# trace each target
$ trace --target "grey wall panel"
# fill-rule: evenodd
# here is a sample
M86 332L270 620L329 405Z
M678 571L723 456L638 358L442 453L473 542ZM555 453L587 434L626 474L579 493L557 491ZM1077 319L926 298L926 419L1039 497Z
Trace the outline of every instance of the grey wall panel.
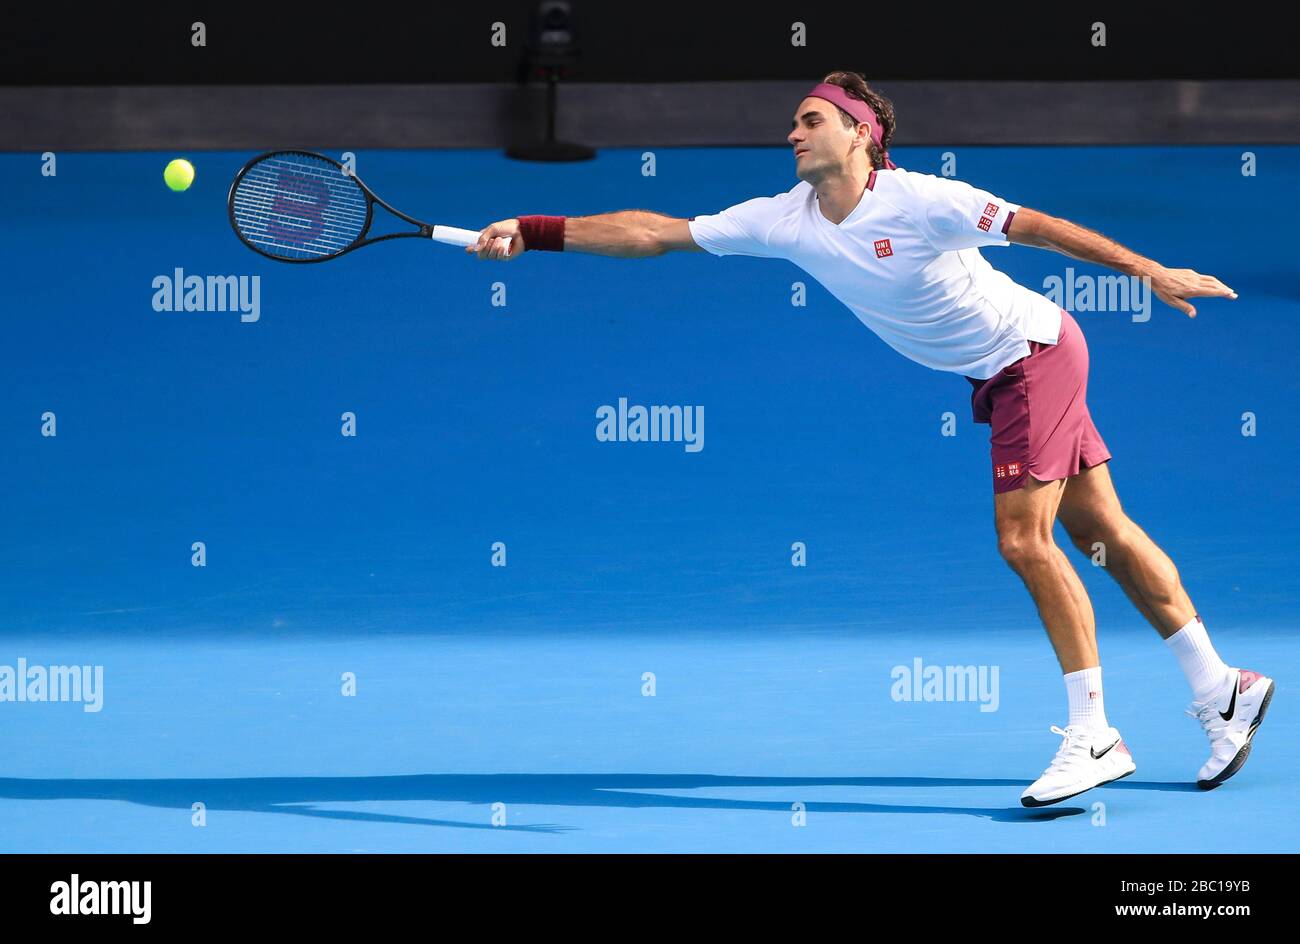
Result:
M243 149L285 146L348 148L499 147L543 132L544 89L506 84L465 85L0 87L0 150ZM902 81L878 85L895 102L899 124L895 145L978 144L1235 144L1300 143L1300 81L980 82ZM775 81L641 84L579 83L560 87L558 135L600 147L782 145L795 107L808 85Z

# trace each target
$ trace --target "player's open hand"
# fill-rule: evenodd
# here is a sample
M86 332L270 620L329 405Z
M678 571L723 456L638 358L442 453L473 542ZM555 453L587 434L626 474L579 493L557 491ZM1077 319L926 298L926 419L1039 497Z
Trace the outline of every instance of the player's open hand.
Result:
M476 254L478 258L508 261L515 259L527 249L519 230L519 219L513 218L494 223L482 230L477 244L466 247L466 252Z
M1223 297L1236 299L1237 295L1233 290L1214 277L1200 274L1190 269L1162 269L1151 276L1151 289L1161 301L1191 317L1196 317L1196 310L1186 299L1194 297Z

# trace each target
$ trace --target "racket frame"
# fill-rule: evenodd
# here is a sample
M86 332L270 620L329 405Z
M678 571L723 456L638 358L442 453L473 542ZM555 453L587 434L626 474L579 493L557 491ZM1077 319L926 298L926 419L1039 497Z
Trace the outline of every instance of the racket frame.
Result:
M228 193L228 217L231 225L238 238L250 249L275 261L293 264L312 264L334 260L358 248L375 243L397 238L417 238L432 239L434 227L397 210L377 195L354 173L349 172L341 162L322 154L301 149L279 149L262 153L246 162L234 179ZM347 247L335 253L314 258L296 259L287 258L269 253L246 239L236 223L234 208L235 192L240 182L250 170L260 162L273 156L294 154L306 156L333 164L343 175L351 178L360 188L367 200L366 219L359 236ZM376 203L398 218L419 228L418 231L397 232L371 238L365 238L373 221L373 210Z

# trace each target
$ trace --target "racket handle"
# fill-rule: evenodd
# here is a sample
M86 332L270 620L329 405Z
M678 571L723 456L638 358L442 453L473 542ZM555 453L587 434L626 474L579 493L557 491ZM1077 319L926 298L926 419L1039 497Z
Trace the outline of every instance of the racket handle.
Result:
M479 238L479 231L470 230L447 226L435 225L432 227L431 238L435 241L465 247L476 244Z
M465 247L474 245L478 242L480 233L476 231L447 226L433 225L431 235L432 239L439 242Z

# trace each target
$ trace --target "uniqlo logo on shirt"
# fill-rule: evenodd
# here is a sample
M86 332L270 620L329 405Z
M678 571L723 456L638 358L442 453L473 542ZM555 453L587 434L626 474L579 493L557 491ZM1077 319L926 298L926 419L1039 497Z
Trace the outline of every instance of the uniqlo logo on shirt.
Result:
M991 217L996 216L999 210L999 206L992 203L988 203L984 211L984 215Z
M874 246L877 258L883 258L888 256L892 256L892 248L889 239L884 239L874 241Z
M993 220L988 216L982 216L977 226L983 231L987 232L990 228Z

